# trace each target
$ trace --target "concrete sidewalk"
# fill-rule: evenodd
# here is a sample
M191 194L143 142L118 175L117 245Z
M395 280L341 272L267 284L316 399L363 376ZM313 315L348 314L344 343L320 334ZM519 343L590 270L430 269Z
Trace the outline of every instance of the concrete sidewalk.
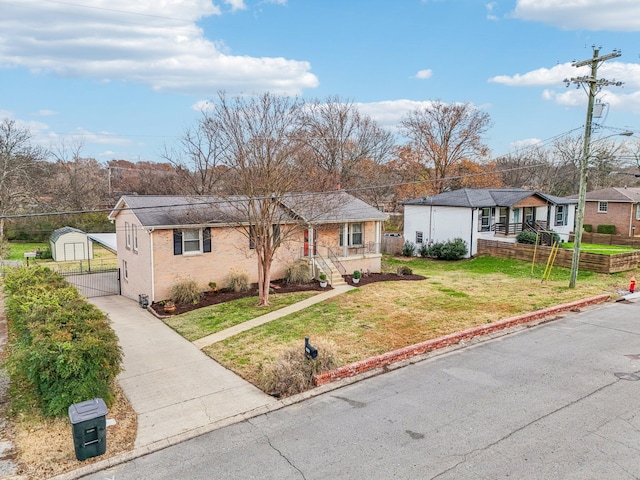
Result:
M304 300L280 309L255 318L221 331L196 340L192 343L200 349L253 328L285 316L302 310L312 305L344 293L355 288L357 288L349 285L342 285Z
M270 404L275 400L210 358L134 301L121 296L94 297L90 301L109 316L124 353L123 371L117 378L138 417L138 429L135 448L144 447L184 433Z

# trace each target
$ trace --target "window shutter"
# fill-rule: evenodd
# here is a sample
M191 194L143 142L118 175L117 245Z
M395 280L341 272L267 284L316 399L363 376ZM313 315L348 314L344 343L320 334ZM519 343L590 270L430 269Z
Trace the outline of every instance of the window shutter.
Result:
M174 254L175 255L181 255L182 253L182 234L181 230L175 229L173 231Z
M207 227L203 229L203 252L206 253L210 253L211 251L211 234L210 227Z

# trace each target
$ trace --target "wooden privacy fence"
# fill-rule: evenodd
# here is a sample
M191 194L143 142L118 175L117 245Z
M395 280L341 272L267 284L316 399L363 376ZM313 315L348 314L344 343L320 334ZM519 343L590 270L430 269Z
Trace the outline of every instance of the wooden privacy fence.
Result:
M535 253L535 263L547 263L552 247L530 245L489 240L478 239L478 255L488 255L501 258L508 258L532 262ZM581 252L579 265L580 269L602 273L615 273L635 269L640 265L640 252L634 252L609 255ZM554 265L569 268L571 267L573 250L560 248L557 254Z

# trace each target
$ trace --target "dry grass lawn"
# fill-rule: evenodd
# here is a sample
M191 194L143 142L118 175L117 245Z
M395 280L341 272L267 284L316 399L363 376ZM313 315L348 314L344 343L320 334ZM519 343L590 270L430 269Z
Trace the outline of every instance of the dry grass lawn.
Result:
M50 419L39 417L27 418L20 416L12 418L14 434L13 440L17 455L15 460L19 467L18 473L25 476L29 479L38 480L48 478L80 467L133 449L137 430L137 419L136 415L122 391L118 388L116 401L108 410L107 419L116 419L116 425L107 427L107 447L104 455L79 462L75 456L71 425L68 418Z
M482 268L466 267L464 263L440 262L419 259L413 260L395 259L386 267L391 269L403 262L408 262L415 273L425 275L427 280L372 283L289 316L251 330L206 348L205 352L228 368L257 385L264 367L275 360L279 352L293 344L303 345L304 337L319 338L333 342L337 347L337 353L344 364L454 332L543 308L603 293L616 294L617 290L624 289L632 272L624 275L597 275L586 272L581 274L578 289L568 289L568 270L555 270L550 281L541 282L543 266L534 269L522 262L477 259L466 264L476 261Z

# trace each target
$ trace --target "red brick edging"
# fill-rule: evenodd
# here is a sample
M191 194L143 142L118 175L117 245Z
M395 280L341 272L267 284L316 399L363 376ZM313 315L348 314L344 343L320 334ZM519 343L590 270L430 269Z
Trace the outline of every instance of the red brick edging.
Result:
M478 336L490 334L504 329L531 322L537 321L549 316L587 306L602 303L610 299L610 295L605 294L551 307L472 328L427 341L405 347L350 364L331 371L321 373L315 376L315 383L318 387L335 381L353 376L436 350L441 349Z

